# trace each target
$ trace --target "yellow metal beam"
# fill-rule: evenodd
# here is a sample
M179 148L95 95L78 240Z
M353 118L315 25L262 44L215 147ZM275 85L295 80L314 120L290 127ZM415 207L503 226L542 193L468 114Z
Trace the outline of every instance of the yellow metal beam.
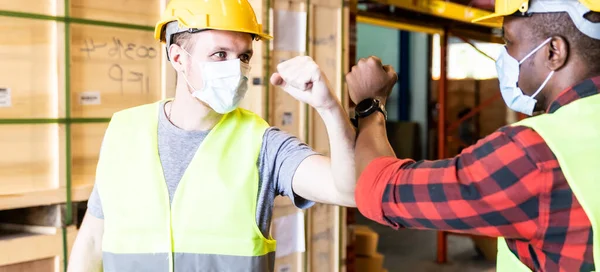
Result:
M480 9L445 1L435 0L417 0L413 1L409 0L372 0L372 1L383 4L390 5L401 8L421 13L471 24L485 26L495 28L502 28L501 24L492 22L492 23L481 22L473 23L471 20L492 14L490 12Z
M357 22L360 23L369 24L384 27L396 29L405 31L418 32L430 34L436 34L443 35L444 32L442 28L438 28L415 25L415 24L404 23L382 19L367 16L359 15L356 18Z

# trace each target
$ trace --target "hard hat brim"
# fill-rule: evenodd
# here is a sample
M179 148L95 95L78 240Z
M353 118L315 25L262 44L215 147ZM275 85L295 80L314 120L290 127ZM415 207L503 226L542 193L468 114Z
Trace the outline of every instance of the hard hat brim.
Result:
M228 31L246 33L250 34L255 35L261 39L259 40L266 40L268 41L273 39L273 37L272 36L265 33L258 33L255 31L246 31L238 29L232 29L213 27L209 27L211 28L204 28L207 30L215 30ZM165 26L169 23L174 21L176 20L169 20L167 21L162 21L158 23L157 23L154 34L155 39L161 42L162 43L166 43L165 39L162 35Z
M514 12L512 13L493 13L489 15L477 18L472 20L473 23L493 23L502 24L504 17L507 16L514 14Z

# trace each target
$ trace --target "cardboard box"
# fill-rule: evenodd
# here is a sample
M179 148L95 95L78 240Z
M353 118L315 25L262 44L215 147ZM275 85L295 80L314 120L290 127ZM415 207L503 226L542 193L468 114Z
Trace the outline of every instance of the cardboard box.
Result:
M355 238L355 242L354 247L356 256L361 257L371 257L377 255L378 240L379 236L376 232L367 226L361 225L354 225L349 227L353 233Z
M377 252L374 256L370 257L357 257L355 266L357 272L362 272L381 271L383 270L383 266L384 256L378 253Z
M471 236L471 238L475 246L481 253L485 258L486 260L495 262L497 257L497 242L498 242L497 238L482 236Z

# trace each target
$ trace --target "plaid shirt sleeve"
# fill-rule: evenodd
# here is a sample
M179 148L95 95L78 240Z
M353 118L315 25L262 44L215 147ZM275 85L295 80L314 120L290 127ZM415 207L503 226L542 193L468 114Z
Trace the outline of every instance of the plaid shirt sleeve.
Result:
M539 134L527 127L503 127L454 158L434 161L423 161L401 160L394 158L380 158L373 161L362 174L359 179L356 192L357 205L362 214L371 219L394 228L405 227L420 229L432 229L511 238L533 238L539 226L539 215L540 197L551 190L551 183L543 180L550 180L552 173L543 169L538 164L539 154L546 154L546 157L553 157L552 153Z

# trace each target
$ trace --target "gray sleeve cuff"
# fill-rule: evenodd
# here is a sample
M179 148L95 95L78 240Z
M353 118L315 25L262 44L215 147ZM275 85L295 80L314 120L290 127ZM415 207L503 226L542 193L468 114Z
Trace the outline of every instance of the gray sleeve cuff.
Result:
M269 176L273 178L276 195L281 195L286 196L291 199L295 206L301 209L306 209L313 206L314 202L305 199L297 195L293 191L292 184L295 173L299 166L307 157L318 154L307 145L295 137L276 128L269 128L265 133L263 142L262 159L263 163L267 166L270 173Z
M97 185L95 183L93 189L93 190L89 198L87 205L87 212L88 212L93 216L100 219L104 219L103 211L101 202L99 194L97 189Z

